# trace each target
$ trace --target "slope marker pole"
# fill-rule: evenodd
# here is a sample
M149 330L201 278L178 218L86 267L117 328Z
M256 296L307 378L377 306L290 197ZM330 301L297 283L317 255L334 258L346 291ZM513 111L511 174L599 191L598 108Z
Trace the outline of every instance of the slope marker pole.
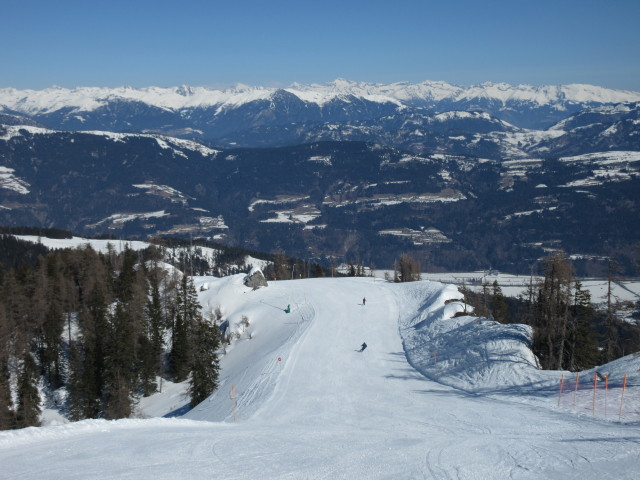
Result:
M564 378L564 374L562 374L561 377L559 387L558 403L558 407L560 407L562 393L563 391Z
M235 388L233 384L231 388L232 409L233 414L233 418L234 424L236 421L236 401Z
M621 396L620 402L619 417L619 421L621 418L623 407L624 399L624 395L626 387L627 379L627 374L625 374L623 378L623 382Z
M594 372L593 388L593 392L592 411L592 416L595 416L596 397L597 385L597 372Z
M576 404L576 397L579 384L579 372L577 372L576 375L575 382L575 386L573 398L573 405L575 408Z
M607 415L607 404L608 384L608 379L609 375L608 372L605 376L605 391L604 395L605 395L604 409L605 419Z

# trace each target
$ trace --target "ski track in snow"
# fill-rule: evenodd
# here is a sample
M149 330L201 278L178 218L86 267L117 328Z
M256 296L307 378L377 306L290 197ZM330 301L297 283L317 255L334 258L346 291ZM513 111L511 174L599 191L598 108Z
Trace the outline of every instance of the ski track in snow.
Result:
M579 414L565 404L557 409L557 372L541 372L531 365L525 342L527 330L517 325L501 325L464 316L451 318L464 309L456 288L432 281L401 285L370 279L317 279L275 282L254 292L242 285L242 275L220 279L196 277L196 287L206 283L209 289L198 294L205 314L219 307L234 329L245 314L251 325L221 358L221 388L182 418L111 421L98 420L0 433L0 478L43 479L179 478L226 479L557 479L638 479L640 455L640 390L628 390L629 411L637 414L629 421ZM640 368L640 361L626 358L611 367L611 372ZM236 390L235 420L230 396L231 384ZM363 353L355 351L364 340L369 346ZM442 360L430 364L434 348ZM288 303L292 313L283 312Z

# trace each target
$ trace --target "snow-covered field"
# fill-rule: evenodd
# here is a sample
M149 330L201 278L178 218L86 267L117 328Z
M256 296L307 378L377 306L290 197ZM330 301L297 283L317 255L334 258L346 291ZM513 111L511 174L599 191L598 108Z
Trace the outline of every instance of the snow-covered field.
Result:
M21 240L33 243L38 243L50 249L79 248L89 246L98 252L107 253L109 248L112 248L115 252L119 253L123 251L127 248L137 251L146 249L151 245L147 242L123 240L103 239L88 239L80 237L74 237L70 239L56 239L31 235L15 235L15 237Z
M111 249L117 253L121 253L127 248L136 251L145 249L151 246L150 242L112 239L89 239L75 236L70 239L56 239L36 236L34 235L14 235L17 239L33 243L38 243L50 249L81 248L89 246L97 252L106 253ZM220 251L209 247L195 246L191 247L187 247L167 248L167 257L174 257L182 251L186 251L197 250L201 258L208 261L211 265L215 265L215 258ZM243 267L247 267L251 266L263 269L268 265L268 261L255 258L248 255L243 258Z
M524 275L516 275L496 272L490 273L480 271L476 272L440 273L421 273L421 279L455 284L459 286L463 284L476 291L481 291L482 284L485 280L490 286L497 281L504 295L512 297L526 296L526 290L531 280L530 276ZM618 280L612 283L612 289L613 301L634 302L640 301L640 280ZM608 285L605 278L581 278L582 288L589 291L593 303L600 304L605 303ZM533 278L534 283L541 278ZM383 272L380 276L385 276Z
M640 468L640 358L626 357L596 370L603 375L610 373L606 415L603 385L598 385L595 404L593 390L586 388L594 372L582 372L586 382L576 391L568 381L559 397L559 380L570 373L539 371L528 347L528 326L502 325L468 316L452 317L463 309L456 287L429 281L395 284L369 278L318 279L272 282L268 287L253 291L242 284L243 274L220 279L196 277L196 287L208 286L198 294L205 314L219 307L237 337L221 358L220 389L197 407L179 417L188 400L180 394L181 385L167 384L161 393L144 400L138 407L143 414L173 417L108 421L98 420L0 433L0 478L41 479L110 479L114 478L279 479L534 479L599 478L637 479ZM628 374L624 400L621 387L623 374ZM362 342L369 344L363 353L356 352Z

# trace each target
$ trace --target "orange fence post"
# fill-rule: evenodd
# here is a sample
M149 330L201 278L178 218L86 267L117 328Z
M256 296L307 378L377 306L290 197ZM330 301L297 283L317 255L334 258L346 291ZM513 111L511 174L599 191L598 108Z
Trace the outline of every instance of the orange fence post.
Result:
M623 378L623 384L622 388L620 404L619 415L619 419L621 419L622 411L623 410L624 394L626 387L627 379L627 375L625 374Z
M608 372L605 376L605 404L604 402L605 418L607 415L607 403L608 385L608 379L609 375Z
M592 413L593 417L595 414L596 397L597 385L597 372L594 372L593 391Z
M235 388L233 384L231 388L232 409L233 417L233 421L236 422L236 407Z
M558 403L558 407L560 407L561 397L563 389L564 378L564 374L561 375L561 376L559 388Z
M576 404L576 398L579 382L579 373L580 372L576 373L575 384L575 386L573 398L573 405L575 408Z

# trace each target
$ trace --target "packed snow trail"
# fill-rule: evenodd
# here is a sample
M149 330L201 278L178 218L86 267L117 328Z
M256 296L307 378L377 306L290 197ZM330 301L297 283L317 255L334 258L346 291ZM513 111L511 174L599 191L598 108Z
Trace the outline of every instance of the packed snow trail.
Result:
M399 327L417 329L451 316L461 306L444 301L459 297L453 287L425 281L409 286L364 279L317 279L274 283L257 291L245 291L235 283L214 283L200 298L206 310L219 305L232 320L246 313L255 329L251 338L240 339L222 360L224 385L215 394L185 416L214 423L180 419L125 420L116 422L94 421L0 434L0 478L40 479L45 478L86 479L135 478L304 479L556 479L637 479L640 462L640 426L606 421L455 388L427 379L407 362ZM230 385L237 386L237 422L232 422ZM355 352L364 340L369 346L363 353ZM290 302L293 313L285 314L283 310Z

